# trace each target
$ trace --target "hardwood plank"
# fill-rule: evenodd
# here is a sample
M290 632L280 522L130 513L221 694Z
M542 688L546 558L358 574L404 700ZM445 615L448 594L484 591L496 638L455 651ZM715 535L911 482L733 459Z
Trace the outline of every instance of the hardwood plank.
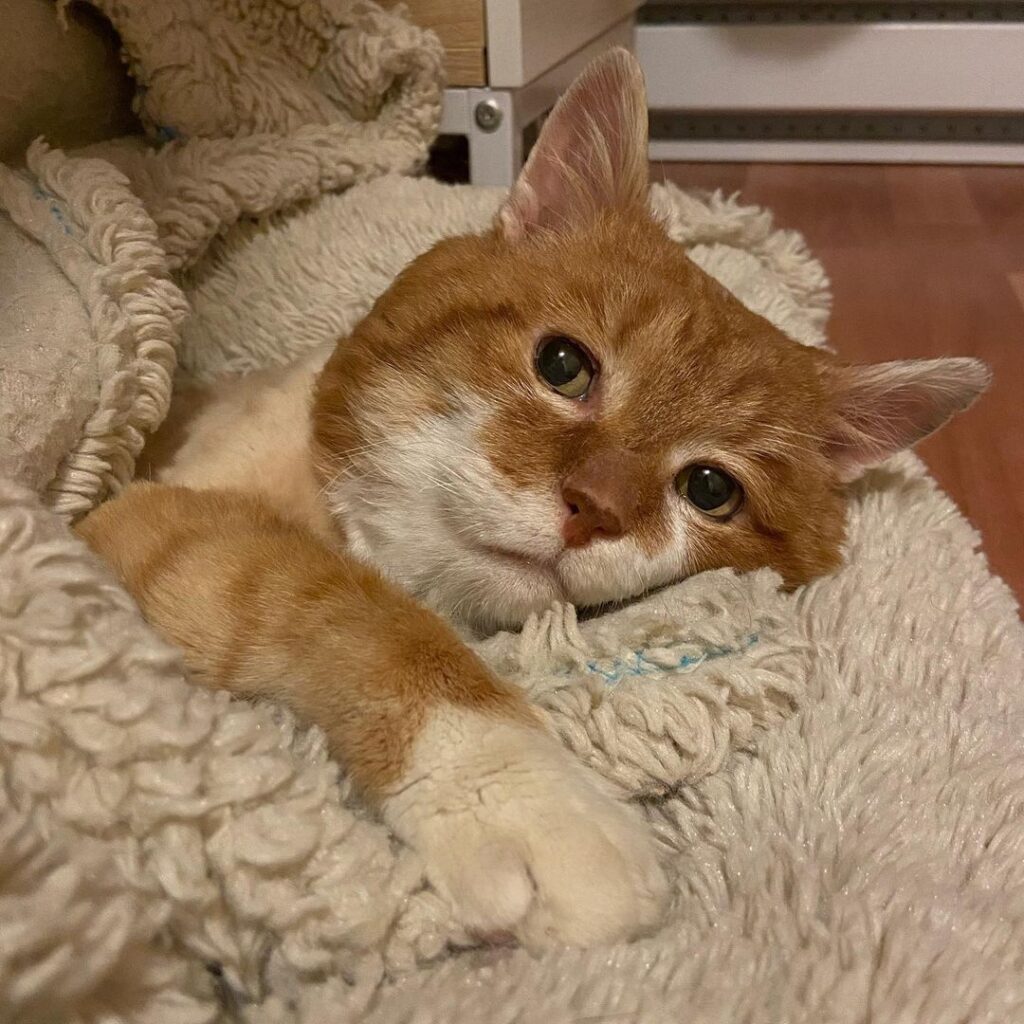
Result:
M885 170L876 166L851 167L840 165L806 165L797 175L790 172L787 165L751 165L744 197L749 201L772 208L780 224L802 229L811 244L875 244L891 236L895 222L891 196L885 185Z
M711 191L721 190L727 195L742 191L746 186L749 166L741 163L699 164L680 164L654 160L651 165L651 180L656 182L671 181L683 188Z
M402 0L408 9L409 19L416 24L435 31L445 49L445 69L448 86L486 86L486 44L484 0ZM383 0L383 6L392 8L399 0Z
M980 226L982 220L961 168L944 166L901 166L886 168L884 174L892 202L896 224L923 224L931 225Z
M484 0L401 0L408 9L408 18L415 24L431 29L437 33L446 50L453 49L461 50L470 49L482 50L486 44ZM383 7L393 7L400 0L385 0Z
M1024 239L1024 176L1020 167L972 167L961 170L984 225L989 232L998 237L1009 235L1018 240Z
M447 49L445 53L445 70L448 86L455 87L486 86L486 52L482 49L477 50L465 49Z
M1008 280L1013 291L1024 310L1024 271L1011 272L1007 276Z
M1024 168L955 168L787 165L747 165L745 183L742 164L723 167L720 181L728 191L740 186L743 199L772 209L780 226L801 230L830 275L835 298L829 338L842 357L857 361L964 354L984 359L994 370L994 386L970 411L921 444L918 450L939 482L980 531L990 564L1024 600L1024 400ZM717 165L665 164L652 169L684 186L714 187Z

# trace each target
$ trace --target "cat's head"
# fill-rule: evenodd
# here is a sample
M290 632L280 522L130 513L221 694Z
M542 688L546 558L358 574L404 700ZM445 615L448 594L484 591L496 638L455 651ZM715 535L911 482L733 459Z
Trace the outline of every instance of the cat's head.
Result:
M590 66L554 110L489 234L445 240L410 265L333 355L318 382L314 413L314 446L328 504L353 549L438 610L482 628L515 625L559 599L590 606L616 601L711 567L774 567L793 586L838 567L844 532L844 482L929 433L971 402L987 384L988 370L972 359L947 359L852 366L789 339L694 265L647 211L646 103L640 69L626 51L614 51Z

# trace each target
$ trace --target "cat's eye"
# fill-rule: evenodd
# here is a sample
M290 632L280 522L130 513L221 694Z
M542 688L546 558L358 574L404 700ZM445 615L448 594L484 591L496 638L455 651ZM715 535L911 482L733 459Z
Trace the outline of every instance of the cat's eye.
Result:
M743 502L743 491L739 484L729 474L715 467L706 465L692 465L680 472L676 479L676 490L687 500L700 511L714 518L725 519L734 514Z
M594 363L581 345L566 336L556 335L543 338L538 346L535 362L538 375L554 390L567 398L582 399L586 396L596 375Z

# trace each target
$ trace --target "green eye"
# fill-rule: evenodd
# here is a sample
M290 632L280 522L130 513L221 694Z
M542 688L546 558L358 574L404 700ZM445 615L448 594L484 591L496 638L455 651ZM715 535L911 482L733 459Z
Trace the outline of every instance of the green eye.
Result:
M580 345L568 337L557 335L543 338L538 347L535 361L538 374L553 390L566 397L580 399L585 397L596 374L596 370L590 357Z
M739 484L725 472L712 466L700 465L693 465L680 472L676 479L676 490L700 511L714 518L725 519L734 514L743 502L743 491Z

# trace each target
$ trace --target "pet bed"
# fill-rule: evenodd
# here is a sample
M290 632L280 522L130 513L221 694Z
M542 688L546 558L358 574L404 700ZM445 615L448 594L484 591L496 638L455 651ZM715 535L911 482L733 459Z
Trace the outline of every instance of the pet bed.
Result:
M515 948L477 949L424 879L418 858L357 806L316 730L301 728L287 713L191 686L174 651L151 632L128 597L62 523L126 480L143 437L165 414L176 355L196 377L276 363L346 331L406 261L443 235L485 226L499 194L387 176L333 195L334 178L284 190L294 150L254 155L243 131L241 177L187 156L191 141L160 155L118 148L113 163L34 149L27 174L0 176L0 198L20 228L0 227L11 288L3 322L5 429L9 427L0 496L0 1014L5 1020L310 1022L665 1020L757 1022L1010 1020L1024 1014L1024 670L1024 634L1007 587L988 573L974 532L909 455L894 460L854 486L845 569L790 596L779 595L773 574L708 573L587 623L563 606L476 646L495 669L527 688L573 751L643 803L675 882L667 925L652 938L610 950L558 951L536 959ZM775 231L767 214L716 196L695 197L665 186L651 193L673 236L742 300L805 344L822 344L828 296L824 275L796 235ZM229 109L211 129L225 153L240 130ZM203 212L193 220L179 215L182 196Z

